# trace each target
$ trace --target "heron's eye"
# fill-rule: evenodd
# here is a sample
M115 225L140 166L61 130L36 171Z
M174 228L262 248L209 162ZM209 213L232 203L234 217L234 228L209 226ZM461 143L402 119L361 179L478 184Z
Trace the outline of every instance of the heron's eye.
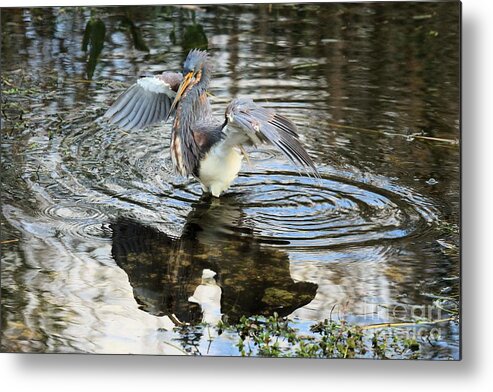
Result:
M196 73L195 78L196 82L199 82L201 79L202 75L202 71L199 69Z

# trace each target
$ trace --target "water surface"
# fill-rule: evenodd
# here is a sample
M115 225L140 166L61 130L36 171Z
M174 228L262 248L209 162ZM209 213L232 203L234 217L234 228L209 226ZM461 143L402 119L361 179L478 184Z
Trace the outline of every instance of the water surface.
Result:
M4 351L183 354L183 340L172 331L175 324L227 319L236 322L241 316L281 314L304 326L325 318L339 318L363 324L449 317L451 313L437 307L437 298L456 302L459 292L459 3L449 3L218 6L200 8L152 7L2 9L2 346ZM203 198L198 183L173 175L169 154L169 124L125 133L98 120L108 106L138 75L179 69L191 47L207 48L216 64L211 91L215 114L222 117L227 103L236 96L248 96L292 119L321 174L321 180L301 176L273 150L250 151L250 160L231 189L218 200ZM459 357L458 324L452 321L442 326L440 343L429 346L423 357L445 359ZM216 337L212 344L199 334L193 353L238 356L232 336ZM201 302L198 287L220 288L220 300Z

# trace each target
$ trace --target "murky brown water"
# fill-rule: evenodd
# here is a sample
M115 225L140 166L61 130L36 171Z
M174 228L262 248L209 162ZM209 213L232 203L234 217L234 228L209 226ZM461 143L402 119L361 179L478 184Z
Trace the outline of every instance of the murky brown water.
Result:
M5 351L181 354L180 342L171 330L176 320L193 323L226 317L231 321L254 314L289 316L302 327L331 316L363 324L450 316L437 306L437 299L458 300L459 288L459 3L375 4L208 7L197 11L171 7L2 9L2 346ZM202 199L199 184L172 175L169 154L169 125L126 133L97 120L116 96L140 74L179 69L190 47L207 47L217 63L211 90L216 114L221 117L227 102L237 95L249 96L294 120L323 177L319 181L301 176L272 150L254 151L235 185L219 201ZM432 358L458 358L459 326L453 321L441 327L442 338L422 356ZM213 355L238 355L232 337L223 335L211 342L198 333L195 350ZM207 287L221 287L220 301L189 301L208 269L216 273Z

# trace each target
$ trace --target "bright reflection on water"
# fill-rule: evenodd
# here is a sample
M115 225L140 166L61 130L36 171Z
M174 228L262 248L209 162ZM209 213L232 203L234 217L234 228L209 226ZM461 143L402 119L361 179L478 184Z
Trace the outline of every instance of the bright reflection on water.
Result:
M182 354L172 328L178 322L217 321L221 315L234 323L243 315L278 313L292 318L302 327L330 316L364 324L416 319L416 314L402 314L402 310L421 306L429 319L449 316L433 305L437 297L458 298L459 285L458 225L459 207L459 44L458 3L354 4L209 7L196 12L176 7L14 9L2 10L3 129L2 154L2 344L5 351ZM105 109L137 75L179 68L190 47L208 47L216 63L212 91L215 114L222 116L226 104L237 95L249 96L293 119L322 176L320 180L302 177L275 152L267 149L250 153L250 161L230 191L217 201L201 197L200 187L193 181L173 176L169 156L169 125L126 133L98 121ZM429 348L429 358L458 358L458 325L451 322L442 328L443 343ZM199 335L196 348L203 354L238 355L231 336L216 337L212 344Z

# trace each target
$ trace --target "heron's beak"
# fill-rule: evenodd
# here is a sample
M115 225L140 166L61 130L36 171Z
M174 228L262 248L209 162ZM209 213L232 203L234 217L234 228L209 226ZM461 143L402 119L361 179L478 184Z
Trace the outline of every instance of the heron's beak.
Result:
M171 106L165 121L166 122L171 114L172 114L176 106L180 100L184 92L188 87L192 81L194 77L194 72L191 71L185 75L181 83L178 88L175 98Z

